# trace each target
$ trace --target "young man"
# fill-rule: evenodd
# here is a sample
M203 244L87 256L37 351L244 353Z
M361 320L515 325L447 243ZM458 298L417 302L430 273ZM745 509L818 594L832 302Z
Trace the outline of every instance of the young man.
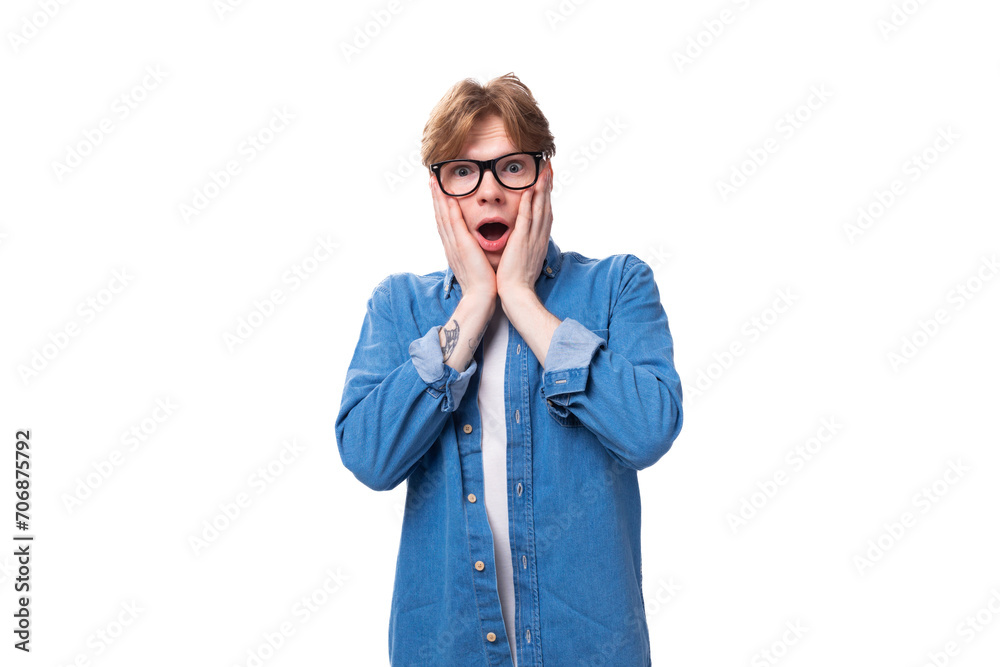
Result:
M650 266L630 253L597 260L561 250L550 237L553 137L530 91L511 74L482 85L470 79L456 84L435 107L424 131L422 152L448 268L428 274L395 273L382 280L372 292L347 377L335 430L344 466L371 489L388 491L407 479L407 493L389 625L389 652L392 665L480 666L651 665L641 582L640 498L636 472L660 460L676 438L683 424L681 384L673 364L673 341Z

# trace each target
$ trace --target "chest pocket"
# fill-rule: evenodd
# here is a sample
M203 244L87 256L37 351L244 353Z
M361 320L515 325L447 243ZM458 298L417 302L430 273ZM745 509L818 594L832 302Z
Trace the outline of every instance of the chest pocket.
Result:
M563 427L572 428L582 427L583 425L576 416L569 412L564 416L560 415L553 406L546 404L547 410L550 417ZM592 332L599 336L607 343L609 339L609 329L591 329Z

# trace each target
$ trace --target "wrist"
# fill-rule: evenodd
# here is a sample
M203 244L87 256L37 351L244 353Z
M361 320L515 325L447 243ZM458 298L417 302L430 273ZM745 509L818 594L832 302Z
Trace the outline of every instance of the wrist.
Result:
M491 313L495 310L496 302L496 294L491 294L482 290L482 292L472 292L464 293L459 303L465 303L477 311L485 311Z
M510 309L523 310L532 303L541 303L534 290L526 285L511 287L503 291L500 295L501 304L504 309L505 314L510 317L509 313Z

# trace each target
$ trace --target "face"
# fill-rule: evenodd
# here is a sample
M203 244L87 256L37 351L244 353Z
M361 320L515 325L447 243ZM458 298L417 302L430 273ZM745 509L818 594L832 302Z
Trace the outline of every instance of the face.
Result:
M498 183L491 171L486 171L478 189L470 195L456 198L470 232L484 251L495 271L516 221L521 198L528 190L508 190ZM501 117L494 115L489 115L476 120L458 157L482 160L488 160L520 150L509 142ZM497 238L497 234L502 228L495 224L483 227L485 235L478 230L487 222L501 222L507 226Z

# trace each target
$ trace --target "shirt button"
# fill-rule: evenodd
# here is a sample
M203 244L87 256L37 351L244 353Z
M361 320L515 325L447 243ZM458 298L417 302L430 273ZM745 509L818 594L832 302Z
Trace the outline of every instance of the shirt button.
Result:
M486 636L488 640L488 641L493 642L496 640L496 634L492 632L488 632Z
M526 569L526 556L524 555L522 555L522 563L523 569Z
M473 429L471 425L469 424L465 424L463 428L464 432L467 434L471 433Z
M516 409L515 411L515 415L516 423L519 423L519 409Z
M469 502L474 503L476 502L476 497L474 493L469 493L467 497L469 501Z
M519 354L520 352L521 346L519 342L517 346L516 353Z
M552 273L553 271L551 267L546 267L546 269L545 269L547 274L552 275Z
M531 639L530 630L530 628L526 630L526 634L527 642L530 643Z
M551 399L546 399L548 405L553 405Z
M519 482L517 485L517 492L518 496L521 496L522 492L522 484Z
M482 571L485 567L485 565L483 561L478 561L475 563L475 567L478 571Z

